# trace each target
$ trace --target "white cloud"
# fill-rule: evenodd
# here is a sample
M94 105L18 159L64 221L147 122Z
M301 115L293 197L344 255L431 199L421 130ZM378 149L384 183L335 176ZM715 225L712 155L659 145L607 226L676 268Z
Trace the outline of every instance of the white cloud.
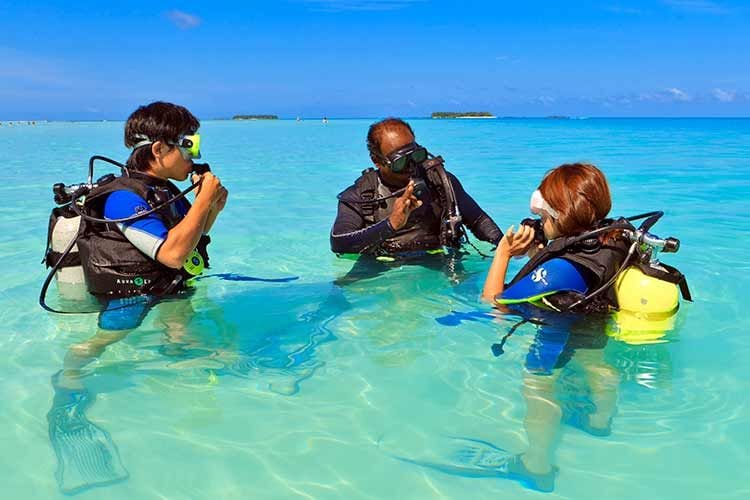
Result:
M181 29L191 29L196 27L203 23L200 17L178 10L173 10L166 13L166 17L176 26Z
M732 91L723 90L719 88L714 88L712 91L712 95L721 102L733 102L737 96L736 92Z
M428 0L300 0L305 3L310 4L314 10L329 12L358 11L384 11L397 10L412 6L413 4L424 3Z
M554 104L557 100L555 97L547 95L542 95L532 99L532 102L538 103L546 106L549 105Z
M664 3L676 9L690 12L723 15L731 13L731 10L727 7L716 2L708 0L665 0Z
M672 88L668 88L660 91L654 92L639 93L636 98L638 101L651 102L689 102L693 100L693 96L678 88L674 87Z
M669 88L664 91L674 100L684 102L688 102L692 100L692 97L684 91L678 88Z

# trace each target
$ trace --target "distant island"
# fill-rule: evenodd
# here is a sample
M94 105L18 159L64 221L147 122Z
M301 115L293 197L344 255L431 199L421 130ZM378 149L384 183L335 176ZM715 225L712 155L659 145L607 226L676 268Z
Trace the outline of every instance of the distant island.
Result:
M434 119L443 119L466 118L496 118L492 113L481 111L483 112L477 112L471 111L469 112L433 112L430 116Z
M279 116L275 115L236 115L232 117L232 120L277 120Z
M545 117L546 119L565 120L569 120L570 118L569 116L563 115L553 115Z

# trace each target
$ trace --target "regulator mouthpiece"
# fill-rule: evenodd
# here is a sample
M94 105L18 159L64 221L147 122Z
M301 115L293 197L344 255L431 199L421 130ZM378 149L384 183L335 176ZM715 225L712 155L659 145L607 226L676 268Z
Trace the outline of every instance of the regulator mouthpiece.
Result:
M193 166L193 172L196 174L201 175L211 171L209 164L205 163L194 163Z

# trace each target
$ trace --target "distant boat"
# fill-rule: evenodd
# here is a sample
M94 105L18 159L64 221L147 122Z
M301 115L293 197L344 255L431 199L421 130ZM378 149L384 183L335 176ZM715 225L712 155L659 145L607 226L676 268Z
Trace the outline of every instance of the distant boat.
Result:
M301 119L298 115L296 118L297 123L298 122L302 121L301 120Z
M327 117L323 117L322 122L322 123L327 124L328 122L328 121Z

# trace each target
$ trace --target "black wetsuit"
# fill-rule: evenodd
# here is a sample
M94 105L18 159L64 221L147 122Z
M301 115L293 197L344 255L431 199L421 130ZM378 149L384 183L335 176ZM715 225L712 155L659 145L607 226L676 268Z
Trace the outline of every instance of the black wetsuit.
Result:
M441 214L440 198L435 192L434 188L429 188L420 198L423 204L411 213L405 226L396 232L388 220L396 197L391 198L378 204L364 204L353 202L368 197L384 197L396 191L401 187L387 185L376 170L368 170L352 185L339 195L338 213L331 232L330 241L332 251L336 253L393 254L440 248ZM457 178L451 174L447 173L455 194L456 201L464 224L478 239L496 244L503 236L502 232L492 220L464 190ZM454 242L453 246L459 246L459 242Z

